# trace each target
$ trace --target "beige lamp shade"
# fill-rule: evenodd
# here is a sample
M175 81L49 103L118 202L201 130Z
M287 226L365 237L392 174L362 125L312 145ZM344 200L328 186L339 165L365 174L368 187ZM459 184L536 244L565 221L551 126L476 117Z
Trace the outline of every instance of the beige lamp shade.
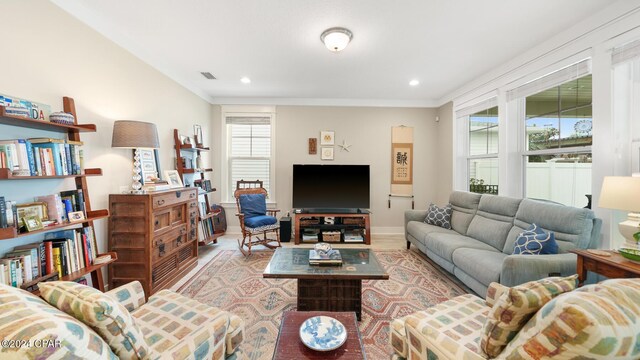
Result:
M156 125L152 123L138 121L124 120L119 120L114 123L112 142L112 147L117 148L159 148L159 140Z
M598 205L604 208L622 210L630 212L640 212L640 177L620 176L614 176L610 177L605 177L604 180Z

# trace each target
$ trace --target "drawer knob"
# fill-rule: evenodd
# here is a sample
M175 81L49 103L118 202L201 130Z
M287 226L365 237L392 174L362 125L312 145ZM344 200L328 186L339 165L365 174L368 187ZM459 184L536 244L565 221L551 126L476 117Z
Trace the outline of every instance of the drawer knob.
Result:
M178 191L175 193L177 198L180 198L181 196L181 191Z
M165 202L165 200L163 199L159 199L161 200L157 200L157 202L156 202L158 206L160 206L164 204Z
M159 249L159 256L164 256L165 254L165 246L164 244L160 244Z
M182 243L182 235L181 235L176 238L176 242L178 245Z
M192 198L193 198L197 195L193 192L192 192L189 197Z

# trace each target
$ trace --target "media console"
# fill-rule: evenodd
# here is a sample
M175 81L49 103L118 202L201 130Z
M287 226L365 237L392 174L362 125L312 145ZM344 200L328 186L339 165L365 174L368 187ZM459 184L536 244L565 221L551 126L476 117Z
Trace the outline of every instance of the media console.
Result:
M319 212L311 212L311 210L305 210L295 213L295 245L299 244L304 241L303 234L315 234L316 238L308 240L307 242L313 242L318 241L363 244L370 245L371 241L370 226L370 213L366 210L351 211L332 209L337 211L333 212L326 210L316 210Z

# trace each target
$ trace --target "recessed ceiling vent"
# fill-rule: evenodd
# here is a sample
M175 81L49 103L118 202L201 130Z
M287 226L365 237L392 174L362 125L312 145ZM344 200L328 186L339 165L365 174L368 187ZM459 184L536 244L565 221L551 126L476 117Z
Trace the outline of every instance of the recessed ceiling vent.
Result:
M206 79L211 80L216 80L216 77L214 76L209 72L201 72L201 73Z

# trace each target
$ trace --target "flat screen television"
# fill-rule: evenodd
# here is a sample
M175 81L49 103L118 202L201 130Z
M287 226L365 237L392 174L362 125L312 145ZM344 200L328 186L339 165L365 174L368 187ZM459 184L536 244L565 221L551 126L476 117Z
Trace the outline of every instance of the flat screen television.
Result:
M370 172L369 165L307 165L293 164L293 209L309 209L319 210L324 209L341 210L369 209L370 205Z

